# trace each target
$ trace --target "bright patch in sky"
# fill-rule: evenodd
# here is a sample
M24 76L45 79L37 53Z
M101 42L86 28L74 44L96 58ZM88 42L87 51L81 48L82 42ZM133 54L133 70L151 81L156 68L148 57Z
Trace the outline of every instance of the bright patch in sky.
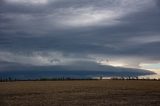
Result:
M146 64L140 64L140 66L142 69L146 69L151 70L159 74L160 74L160 63L149 63L151 64L148 63Z
M109 62L109 65L117 67L125 67L125 64L121 63L111 62Z
M101 60L103 61L98 61L99 64L104 65L110 65L116 67L125 67L126 65L126 64L118 62L105 60Z
M72 10L72 14L73 13L70 17L69 15L66 21L66 19L62 22L70 26L87 26L103 24L109 25L113 25L117 23L119 21L113 20L116 18L121 15L119 14L121 13L115 13L115 11L111 11L105 10L106 11L100 10L99 11L92 9L94 8L83 8L85 9ZM107 24L106 22L107 20ZM103 23L104 22L106 23Z
M21 3L34 4L44 4L48 3L48 0L6 0L7 2L16 3Z

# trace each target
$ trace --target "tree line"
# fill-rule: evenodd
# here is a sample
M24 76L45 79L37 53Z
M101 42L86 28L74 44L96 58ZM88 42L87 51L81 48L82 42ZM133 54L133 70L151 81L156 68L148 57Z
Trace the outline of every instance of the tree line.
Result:
M32 79L20 79L8 77L6 78L0 78L0 82L7 82L22 81L61 81L76 80L106 80L106 79L101 76L98 78L76 78L66 77L52 78L46 78ZM108 79L107 80L155 80L160 81L160 79L156 79L144 78L139 79L138 77L112 77Z

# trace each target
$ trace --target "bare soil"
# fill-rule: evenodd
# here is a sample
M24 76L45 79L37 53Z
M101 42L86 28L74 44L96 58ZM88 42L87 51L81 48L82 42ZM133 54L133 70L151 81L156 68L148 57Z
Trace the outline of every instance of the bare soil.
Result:
M87 81L29 81L7 82L0 82L0 106L160 106L160 81L152 81L130 80L97 80L89 81L85 80Z

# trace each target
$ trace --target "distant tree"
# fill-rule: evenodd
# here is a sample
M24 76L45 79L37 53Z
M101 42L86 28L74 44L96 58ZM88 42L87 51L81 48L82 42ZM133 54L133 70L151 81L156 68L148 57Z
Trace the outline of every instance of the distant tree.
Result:
M14 80L15 81L17 81L16 77Z
M100 76L100 80L103 80L103 76Z
M8 77L8 81L12 81L12 78L10 77Z
M128 79L131 80L131 77L129 75Z
M123 76L119 79L124 80L125 78Z
M4 79L0 78L0 82L4 81L2 80Z

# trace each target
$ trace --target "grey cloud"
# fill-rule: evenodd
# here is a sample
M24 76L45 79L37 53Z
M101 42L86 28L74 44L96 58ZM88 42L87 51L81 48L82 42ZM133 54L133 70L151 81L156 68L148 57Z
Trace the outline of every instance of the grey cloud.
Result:
M50 77L48 78L59 77L69 77L84 78L97 77L102 75L105 76L121 76L125 77L128 76L132 76L149 75L154 74L156 73L147 70L143 70L130 68L114 67L110 66L104 66L98 65L93 62L87 62L81 61L83 62L78 62L78 64L74 64L71 66L42 66L38 67L36 66L28 66L10 63L6 63L11 67L6 70L4 71L5 70L0 71L0 77L5 78L5 77L20 78L24 79L33 78L44 78Z
M86 58L86 61L90 60L89 55L94 55L99 56L104 55L110 58L122 59L126 60L129 56L131 58L127 61L131 61L134 60L135 63L131 63L127 66L138 66L141 62L156 61L158 62L160 59L159 53L160 47L159 41L153 40L156 38L152 35L159 37L160 33L159 29L160 23L159 19L160 17L159 4L159 0L138 0L132 1L120 0L104 0L100 1L94 0L60 0L52 2L50 0L49 3L42 5L34 5L23 3L20 4L16 3L7 3L6 0L3 0L0 5L0 46L1 52L7 52L13 54L18 54L20 53L24 55L27 54L31 55L35 52L48 53L51 52L61 52L64 56L62 57L72 58L77 58L75 61ZM151 42L147 42L133 41L134 38L144 40L147 36ZM59 59L53 59L53 61L60 62ZM105 12L110 10L112 14ZM133 58L137 57L136 62ZM137 58L142 57L142 60ZM47 54L44 55L49 58ZM69 57L66 55L73 55ZM81 62L76 64L82 64Z

